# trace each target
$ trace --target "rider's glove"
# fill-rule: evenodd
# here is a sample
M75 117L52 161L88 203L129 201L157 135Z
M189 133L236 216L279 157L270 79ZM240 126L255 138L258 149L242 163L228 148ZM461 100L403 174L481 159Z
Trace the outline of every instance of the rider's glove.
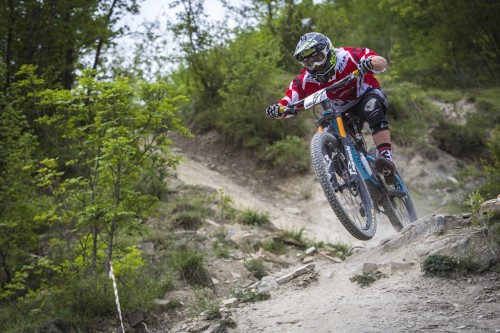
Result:
M361 60L358 64L357 62L357 68L359 72L360 75L363 75L369 72L373 69L372 59L370 58L369 58Z
M282 116L282 112L280 110L280 105L276 104L274 104L266 108L266 116L272 119L280 118Z

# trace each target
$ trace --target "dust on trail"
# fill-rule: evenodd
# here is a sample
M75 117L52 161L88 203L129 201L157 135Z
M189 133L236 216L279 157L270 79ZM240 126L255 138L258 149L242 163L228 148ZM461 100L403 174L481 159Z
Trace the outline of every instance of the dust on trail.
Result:
M180 164L177 168L177 178L187 184L205 186L220 190L226 195L230 196L237 208L242 209L252 209L268 213L271 221L277 228L284 230L297 231L303 228L305 237L313 240L367 247L379 244L381 240L396 233L385 217L379 214L377 216L378 225L376 234L371 241L359 241L348 233L336 217L323 193L319 184L312 173L305 176L285 179L279 185L279 189L262 191L253 191L247 187L235 183L231 178L211 169L204 164L184 156L185 162Z

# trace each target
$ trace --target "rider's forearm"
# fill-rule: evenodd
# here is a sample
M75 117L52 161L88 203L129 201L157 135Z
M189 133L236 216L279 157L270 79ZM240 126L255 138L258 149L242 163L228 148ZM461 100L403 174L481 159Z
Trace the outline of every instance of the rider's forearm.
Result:
M376 72L382 72L386 69L387 65L387 62L385 58L377 55L378 56L375 56L371 57L372 61L373 71Z

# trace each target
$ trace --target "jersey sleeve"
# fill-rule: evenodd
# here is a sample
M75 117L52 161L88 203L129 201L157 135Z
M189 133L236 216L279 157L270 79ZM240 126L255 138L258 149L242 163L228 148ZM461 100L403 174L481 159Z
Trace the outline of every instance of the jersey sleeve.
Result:
M302 71L298 76L293 79L288 87L285 92L285 95L278 103L285 106L298 101L299 100L305 97L303 86L304 75Z
M349 51L355 63L357 63L362 60L365 59L373 57L378 55L377 53L373 51L368 48L351 48ZM387 69L383 69L385 70L379 71L372 70L373 74L378 74L383 72Z

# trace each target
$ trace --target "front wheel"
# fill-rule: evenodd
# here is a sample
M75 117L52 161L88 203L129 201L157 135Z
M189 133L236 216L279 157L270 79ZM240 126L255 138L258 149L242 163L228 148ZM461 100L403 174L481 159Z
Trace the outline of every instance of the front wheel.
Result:
M327 132L316 133L312 139L310 149L312 162L317 178L328 201L331 207L343 225L351 235L360 240L369 240L374 236L376 229L376 223L372 200L365 182L359 175L351 175L348 168L348 160L344 153L344 150L340 142L331 134Z

